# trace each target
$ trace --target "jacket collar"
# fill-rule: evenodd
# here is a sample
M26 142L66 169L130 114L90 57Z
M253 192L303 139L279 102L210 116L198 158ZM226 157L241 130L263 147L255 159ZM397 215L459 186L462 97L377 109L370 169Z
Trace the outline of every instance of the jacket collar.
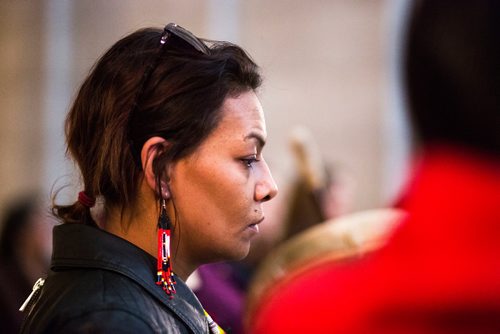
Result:
M125 276L139 284L153 297L159 301L179 317L194 332L206 332L207 324L203 308L196 297L190 289L180 278L176 276L176 288L177 292L172 299L155 283L156 268L156 259L130 242L97 228L82 224L64 224L54 227L54 245L51 266L52 271L59 271L70 268L94 268L112 271ZM192 314L199 314L199 317L192 318Z

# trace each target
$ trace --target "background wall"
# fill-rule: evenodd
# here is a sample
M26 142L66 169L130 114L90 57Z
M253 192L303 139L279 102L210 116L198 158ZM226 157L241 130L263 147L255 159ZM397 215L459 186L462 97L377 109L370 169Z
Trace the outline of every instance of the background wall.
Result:
M143 26L162 26L169 22L176 22L202 37L230 40L244 47L262 67L265 81L260 97L266 113L269 140L265 155L282 189L293 173L288 143L290 131L295 125L305 125L312 131L325 158L346 173L355 185L352 210L376 207L388 203L399 187L405 166L406 134L399 111L401 103L395 96L397 41L399 36L395 31L402 15L405 1L373 0L276 0L272 1L260 0L148 0L68 1L60 0L28 1L0 0L0 175L0 213L9 200L22 193L39 189L47 196L56 181L56 187L77 182L72 164L64 158L63 121L76 90L96 59L119 38ZM76 198L76 187L67 189L64 196L70 201Z

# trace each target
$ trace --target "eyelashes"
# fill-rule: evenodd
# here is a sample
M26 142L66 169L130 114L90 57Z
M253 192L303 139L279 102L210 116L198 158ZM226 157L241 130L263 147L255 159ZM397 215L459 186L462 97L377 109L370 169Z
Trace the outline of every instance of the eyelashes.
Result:
M258 157L254 155L254 156L242 158L240 160L246 168L252 168L255 163L260 161L260 160L256 158Z

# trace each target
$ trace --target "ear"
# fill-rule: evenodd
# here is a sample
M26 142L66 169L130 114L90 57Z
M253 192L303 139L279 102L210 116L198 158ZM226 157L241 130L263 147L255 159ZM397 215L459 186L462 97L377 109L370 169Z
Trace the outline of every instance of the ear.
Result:
M153 162L158 155L168 149L169 143L168 141L161 137L150 137L144 144L141 151L141 161L145 179L149 187L156 193L157 193L157 181L154 173L153 166ZM161 194L157 194L158 195L165 199L170 198L170 193L169 189L168 184L165 180L161 180Z

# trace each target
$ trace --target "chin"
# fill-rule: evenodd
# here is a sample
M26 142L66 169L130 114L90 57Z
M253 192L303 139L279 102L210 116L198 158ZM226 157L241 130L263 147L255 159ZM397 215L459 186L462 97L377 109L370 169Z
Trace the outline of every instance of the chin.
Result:
M240 242L234 243L227 243L222 247L214 247L210 249L205 249L205 254L206 256L202 263L208 263L230 261L238 261L244 259L249 254L250 248L250 241Z
M248 242L248 245L246 245L238 247L233 248L230 252L227 253L226 261L238 261L244 259L249 253L250 248L250 244Z

